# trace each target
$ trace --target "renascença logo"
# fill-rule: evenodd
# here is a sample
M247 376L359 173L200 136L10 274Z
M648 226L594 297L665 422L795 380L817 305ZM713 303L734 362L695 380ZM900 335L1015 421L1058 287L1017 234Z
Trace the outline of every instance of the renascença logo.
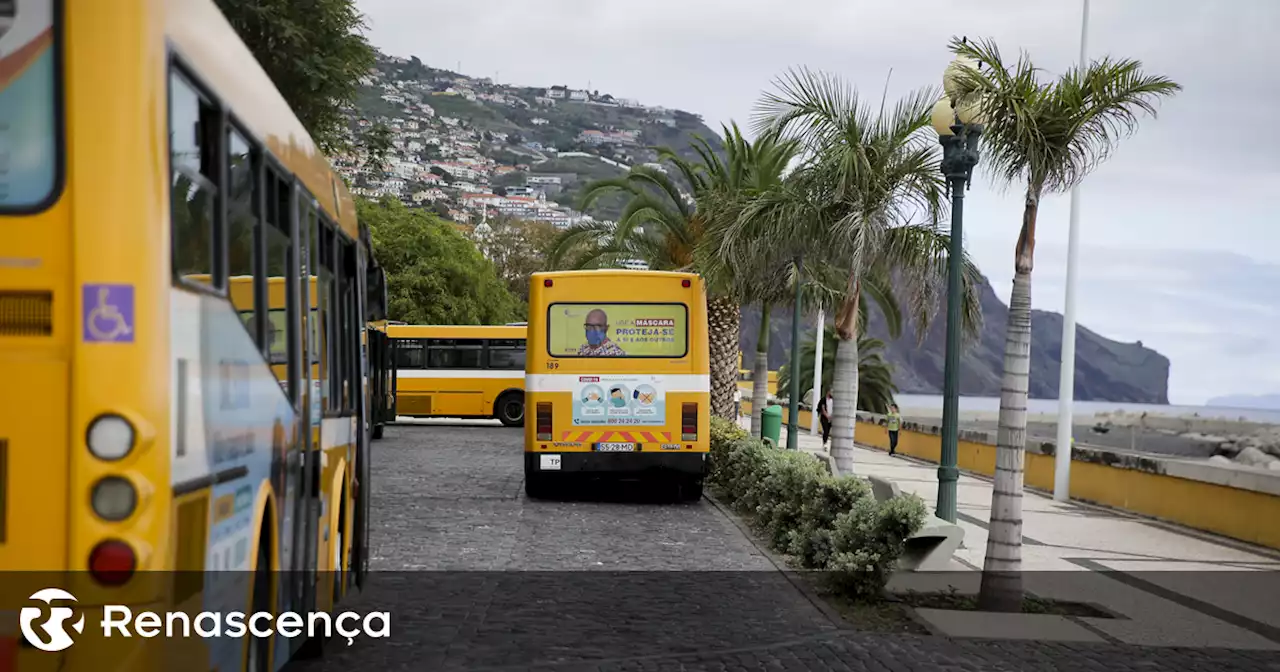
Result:
M167 638L197 636L203 638L241 638L249 634L261 638L270 637L273 633L288 638L298 637L305 631L308 638L317 637L330 638L335 632L346 639L349 647L359 635L381 638L390 636L390 612L370 612L362 616L353 612L343 612L334 616L324 612L312 612L304 616L296 612L283 612L277 616L269 612L200 612L193 617L185 612L134 612L125 605L105 605L100 623L104 638L114 636L152 638L162 634ZM25 607L20 611L21 629L27 641L40 650L55 652L69 648L75 642L62 625L75 614L70 607L50 607L50 618L39 627L48 635L48 642L35 632L34 622L42 612L41 607ZM29 597L49 604L56 599L76 601L75 597L59 588L45 588ZM83 632L85 619L84 614L71 626L78 635Z
M61 606L56 607L50 606L49 617L40 627L48 637L47 641L35 632L34 621L41 615L42 609L38 607L23 607L20 612L20 628L26 640L35 647L43 651L52 652L63 651L75 642L67 632L64 623L74 616L74 609ZM68 592L55 588L45 588L31 595L29 599L41 601L51 605L54 600L65 600L76 601L75 597ZM71 626L77 634L83 632L85 618L83 614Z

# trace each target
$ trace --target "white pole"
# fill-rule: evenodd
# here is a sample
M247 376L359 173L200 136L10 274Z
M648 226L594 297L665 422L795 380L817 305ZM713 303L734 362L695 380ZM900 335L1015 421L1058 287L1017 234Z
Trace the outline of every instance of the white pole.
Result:
M815 357L811 411L810 434L815 435L819 434L819 420L816 406L822 396L822 375L823 347L825 339L825 317L823 309L819 309L817 320L817 335L815 343Z
M1058 426L1055 457L1055 475L1054 500L1061 502L1069 501L1070 470L1072 457L1074 384L1076 325L1076 291L1078 258L1079 218L1079 184L1071 189L1065 299L1061 353ZM1083 0L1079 64L1082 69L1087 65L1087 43L1089 8L1089 0Z

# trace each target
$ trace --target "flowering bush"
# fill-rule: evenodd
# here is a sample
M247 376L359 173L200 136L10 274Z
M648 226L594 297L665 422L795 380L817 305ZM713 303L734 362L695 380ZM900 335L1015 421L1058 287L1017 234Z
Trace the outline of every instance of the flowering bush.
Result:
M829 476L824 464L810 454L772 449L731 423L713 421L711 445L712 465L709 482L717 497L748 517L774 550L789 555L793 563L804 569L826 570L836 586L854 598L879 597L903 551L907 539L922 527L926 513L924 502L914 495L900 496L885 502L876 502L868 482L858 478Z

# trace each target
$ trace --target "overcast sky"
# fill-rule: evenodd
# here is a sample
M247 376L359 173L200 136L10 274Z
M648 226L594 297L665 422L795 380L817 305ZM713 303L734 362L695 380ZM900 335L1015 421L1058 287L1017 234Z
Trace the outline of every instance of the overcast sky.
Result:
M1170 400L1191 405L1227 393L1280 393L1280 136L1279 3L1275 0L1092 0L1088 53L1133 57L1186 87L1082 185L1079 322L1111 339L1140 341L1171 358ZM974 2L854 0L542 0L538 2L357 0L369 23L368 36L382 51L510 84L586 88L701 114L712 128L731 119L748 126L755 101L777 76L798 64L839 74L870 95L880 95L888 78L891 99L919 86L937 85L950 56L944 47L952 35L995 38L1008 56L1025 48L1041 68L1059 73L1079 55L1080 1L1008 0ZM968 195L965 243L1007 302L1021 205L1017 192L998 193L983 174ZM1033 295L1035 308L1063 311L1069 198L1047 198L1041 209Z

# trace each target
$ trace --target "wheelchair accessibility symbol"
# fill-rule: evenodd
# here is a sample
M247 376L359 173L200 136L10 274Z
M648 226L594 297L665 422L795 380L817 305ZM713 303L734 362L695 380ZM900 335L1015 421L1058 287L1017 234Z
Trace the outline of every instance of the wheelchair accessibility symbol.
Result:
M83 341L88 342L104 342L131 343L134 339L133 327L134 315L134 287L130 285L114 284L85 284L82 291Z

